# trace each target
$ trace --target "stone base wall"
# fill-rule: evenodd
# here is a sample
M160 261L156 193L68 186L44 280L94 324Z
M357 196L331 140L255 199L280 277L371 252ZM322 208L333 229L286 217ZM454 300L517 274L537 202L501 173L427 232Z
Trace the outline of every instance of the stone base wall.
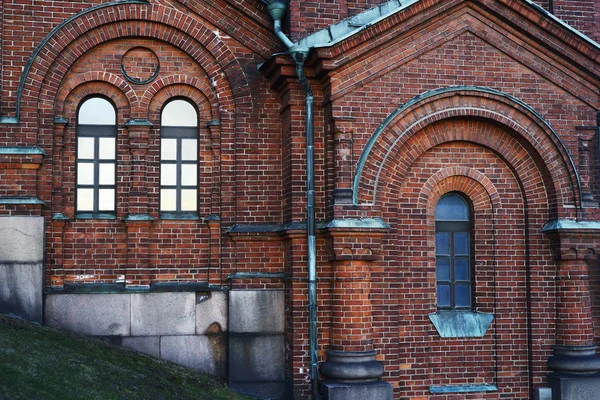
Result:
M38 323L42 323L43 287L43 254L44 232L44 217L16 217L0 217L0 313L10 313Z
M127 293L69 294L48 294L45 299L44 320L47 325L82 334L104 338L110 341L155 357L174 362L209 374L223 377L227 377L227 329L228 325L227 306L227 292L206 292Z

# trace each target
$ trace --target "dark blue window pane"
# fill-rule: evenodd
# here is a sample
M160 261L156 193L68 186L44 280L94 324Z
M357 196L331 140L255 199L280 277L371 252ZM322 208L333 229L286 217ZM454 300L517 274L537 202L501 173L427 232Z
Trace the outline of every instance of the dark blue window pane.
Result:
M457 255L468 255L469 253L469 237L468 233L455 233L454 236L454 254Z
M450 281L450 258L448 257L437 257L436 264L436 277L438 281Z
M455 281L468 281L470 278L470 272L469 257L456 257L454 261L455 265Z
M455 289L455 303L456 307L468 307L471 305L470 294L470 284L456 284Z
M450 305L450 289L449 285L438 285L437 288L437 298L438 306L441 307L449 307Z
M435 218L438 221L469 221L469 212L467 204L459 195L452 193L442 196L436 207Z
M450 253L449 240L449 234L447 233L436 233L436 254L439 255L449 255Z

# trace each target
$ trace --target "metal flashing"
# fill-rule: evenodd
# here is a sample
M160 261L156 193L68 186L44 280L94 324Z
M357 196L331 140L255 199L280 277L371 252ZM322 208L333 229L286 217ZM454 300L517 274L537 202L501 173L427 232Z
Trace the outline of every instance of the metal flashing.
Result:
M390 229L390 225L386 223L380 218L362 218L358 219L352 218L346 218L342 219L334 219L326 223L321 227L329 229L331 228L352 229Z
M0 205L41 205L45 206L46 204L45 202L35 197L11 197L7 196L5 197L0 197Z
M489 392L498 391L497 385L483 384L481 385L469 385L435 386L430 386L429 391L433 394L456 393L462 393L485 392Z
M130 214L123 218L124 223L125 222L145 221L154 221L153 217L147 214Z
M144 126L153 127L153 125L149 120L145 119L129 119L124 125L125 127L134 126Z
M531 7L534 8L542 13L547 17L551 19L576 35L600 51L600 44L581 32L546 10L531 0L522 0L526 3Z
M484 313L468 310L438 310L436 313L429 314L429 318L442 338L456 338L479 337L484 337L494 318L493 314Z
M336 23L303 38L299 40L296 44L306 46L310 48L319 48L332 46L355 34L400 11L419 1L420 0L409 0L405 1L395 0L391 0Z
M16 146L9 146L5 147L0 147L0 154L3 155L46 155L44 150L36 146L22 146L24 147Z
M237 272L227 276L227 279L231 280L234 279L251 279L256 278L277 279L281 279L285 278L285 273L276 273L254 272Z
M3 116L1 117L0 118L0 124L17 124L19 123L19 119L17 117Z
M66 217L63 213L54 213L52 216L52 220L55 221L70 221L70 218Z
M556 219L547 222L542 228L542 233L547 233L564 230L596 230L600 231L600 221L580 221L565 219Z

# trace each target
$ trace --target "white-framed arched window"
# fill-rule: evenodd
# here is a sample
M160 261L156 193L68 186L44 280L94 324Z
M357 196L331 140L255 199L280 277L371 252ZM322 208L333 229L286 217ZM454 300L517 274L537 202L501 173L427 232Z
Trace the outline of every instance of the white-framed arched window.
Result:
M103 97L94 96L86 99L80 104L77 114L76 142L76 215L81 218L114 218L116 207L116 157L117 115L116 110L112 103Z
M198 113L194 105L186 99L177 98L167 102L161 113L160 144L160 212L161 218L174 219L198 219Z

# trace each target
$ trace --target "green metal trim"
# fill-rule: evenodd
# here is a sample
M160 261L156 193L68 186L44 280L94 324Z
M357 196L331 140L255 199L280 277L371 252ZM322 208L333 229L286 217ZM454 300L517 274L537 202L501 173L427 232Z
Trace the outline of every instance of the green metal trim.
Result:
M68 120L63 116L55 116L54 119L54 124L59 124L66 125L68 124Z
M206 127L215 126L221 126L220 120L212 120L205 124L205 129Z
M357 229L390 229L390 225L386 223L380 218L361 218L359 219L349 218L347 219L334 219L330 221L325 223L322 228L334 228Z
M226 233L274 233L282 231L282 226L279 224L235 224L228 229L227 229Z
M76 213L75 218L79 220L96 219L112 219L112 220L116 219L116 214L114 213L100 213L82 212L78 212L80 213Z
M218 221L222 220L221 219L219 214L212 214L208 216L204 218L203 217L203 222Z
M70 221L70 218L66 217L63 213L54 213L52 216L52 220L57 221Z
M464 385L442 386L429 386L430 393L434 394L455 393L462 393L485 392L491 392L498 391L498 387L496 385L486 384L481 385Z
M227 279L231 280L234 279L251 279L256 278L277 279L281 279L285 278L285 273L274 273L252 272L237 272L227 276Z
M149 120L145 119L129 119L124 125L125 127L134 126L144 126L153 127L153 125Z
M164 220L199 220L201 219L197 212L160 212L159 215L159 219Z
M542 228L542 233L547 233L559 231L564 230L596 230L600 231L600 221L578 221L566 219L555 219L547 222Z
M414 97L387 116L381 124L376 129L365 146L358 161L353 186L353 204L358 206L358 188L363 168L368 158L373 147L382 133L392 121L409 108L420 102L432 97L443 94L456 93L466 91L493 95L505 98L515 103L524 108L535 116L550 131L552 135L558 142L558 147L562 148L566 155L575 175L577 188L581 199L583 197L582 192L579 174L571 155L561 138L547 121L532 107L513 96L491 88L475 86L451 86L447 87L431 90L418 95Z
M145 221L154 221L153 217L147 214L130 214L123 218L124 223L125 222Z
M46 204L45 202L35 197L11 197L8 196L4 197L0 197L0 204L3 205L40 205L45 206Z
M16 146L8 146L4 147L0 147L0 155L39 155L45 156L46 154L44 150L36 146L22 146L24 147Z
M209 284L206 282L162 282L158 283L152 283L148 286L126 286L125 283L93 283L65 284L63 288L52 287L45 290L45 294L118 294L141 293L189 292L206 291L227 291L228 289L224 287Z
M442 338L455 338L478 337L484 337L494 318L493 314L483 313L467 310L438 310L436 313L429 314L429 318Z
M19 119L15 117L3 116L4 117L0 117L0 124L6 124L10 125L17 124L19 123Z

